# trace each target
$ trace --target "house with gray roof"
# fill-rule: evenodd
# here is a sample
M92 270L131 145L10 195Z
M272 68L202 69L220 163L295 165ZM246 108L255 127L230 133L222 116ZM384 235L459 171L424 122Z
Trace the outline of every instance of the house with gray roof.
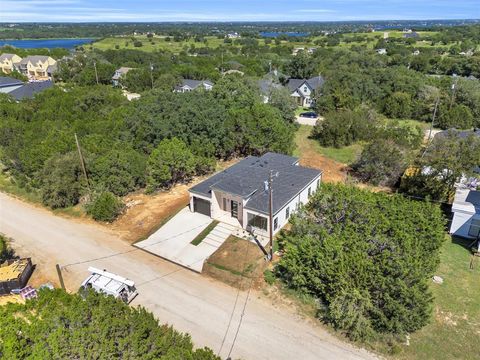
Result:
M453 217L450 228L450 234L461 237L471 239L477 239L477 251L480 251L480 241L478 241L480 234L480 192L463 186L464 187L457 187L454 200L452 206Z
M198 89L203 89L208 91L212 89L214 84L208 80L200 80L184 79L181 84L175 87L174 92L179 92L183 93Z
M0 77L0 93L8 93L22 86L23 86L23 82L20 80L14 78L6 77Z
M308 79L299 79L293 78L289 79L286 85L290 92L292 97L294 97L297 102L299 106L306 107L312 107L314 103L313 95L320 90L324 83L324 80L322 76L318 76Z
M26 83L12 91L11 90L8 94L16 100L19 101L33 98L37 94L45 90L54 86L52 80L46 80L48 81L30 82Z
M318 170L300 166L298 158L270 152L259 157L255 156L249 156L238 163L194 186L190 190L190 211L200 213L222 222L227 223L264 237L268 236L270 226L269 219L269 197L268 180L271 174L273 175L272 188L272 204L273 234L277 233L288 221L290 217L302 204L306 204L311 196L320 186L322 172Z
M116 69L114 74L112 77L112 82L113 86L119 86L120 84L120 79L125 77L130 70L132 70L132 68L128 67L121 67L117 69Z

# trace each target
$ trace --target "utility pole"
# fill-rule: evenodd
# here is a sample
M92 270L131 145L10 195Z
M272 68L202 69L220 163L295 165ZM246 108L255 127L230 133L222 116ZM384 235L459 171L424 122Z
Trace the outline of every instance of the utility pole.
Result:
M453 78L454 78L454 82L453 82L451 87L452 91L451 99L449 109L451 109L452 108L455 96L456 87L458 80L457 76L456 74L452 74Z
M150 69L151 85L152 90L154 87L153 72L153 66L151 62L150 65Z
M273 174L273 170L270 170L268 187L269 189L269 230L270 250L270 261L273 261L273 196L272 192Z
M431 124L430 126L428 138L427 143L430 142L432 131L433 131L434 123L436 116L439 103L440 99L440 97L438 96L435 103L434 111Z
M74 134L77 148L79 155L80 161L82 168L89 192L91 193L91 191L88 176L87 174L84 159L81 150L77 135L76 133Z
M93 63L94 67L96 80L96 84L99 85L98 73L97 71L96 62L94 61Z

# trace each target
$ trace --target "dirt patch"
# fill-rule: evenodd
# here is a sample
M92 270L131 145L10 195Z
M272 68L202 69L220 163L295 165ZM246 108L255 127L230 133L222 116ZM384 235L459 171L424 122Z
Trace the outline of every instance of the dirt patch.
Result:
M323 171L322 181L327 182L340 182L344 183L346 181L348 166L326 157L311 149L307 149L301 153L303 154L300 159L300 165L317 169Z
M219 248L215 253L211 255L204 265L202 274L206 275L235 287L245 290L251 286L255 288L260 288L264 285L263 274L264 270L267 268L268 264L264 259L264 255L257 245L249 241L234 236L230 236Z

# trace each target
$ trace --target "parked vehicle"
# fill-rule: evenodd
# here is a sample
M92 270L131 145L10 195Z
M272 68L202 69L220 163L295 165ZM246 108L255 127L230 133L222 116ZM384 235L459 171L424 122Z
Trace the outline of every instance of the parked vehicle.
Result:
M92 289L97 292L100 293L113 296L116 298L120 299L126 303L130 303L138 294L133 281L112 273L108 272L105 270L100 270L93 267L89 267L88 270L92 273L82 284L80 289Z
M304 112L300 114L300 117L311 118L317 118L318 116L318 114L314 112Z

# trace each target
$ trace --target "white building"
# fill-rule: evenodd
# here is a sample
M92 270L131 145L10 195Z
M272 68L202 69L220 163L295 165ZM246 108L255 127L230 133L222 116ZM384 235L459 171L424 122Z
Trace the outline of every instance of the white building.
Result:
M277 233L288 221L290 217L302 204L306 204L313 193L318 189L321 179L321 172L317 170L300 166L298 159L290 156L274 153L267 153L260 157L250 156L227 169L194 186L190 190L190 211L201 213L221 222L224 222L254 233L261 237L267 237L270 229L269 216L270 215L268 181L271 173L273 174L272 191L272 204L273 234Z
M472 190L465 188L457 188L453 204L452 205L452 211L454 215L452 221L450 229L450 234L461 237L473 239L477 239L479 237L480 225L480 191ZM480 252L480 243L478 243L478 249Z
M211 82L207 80L200 80L184 79L181 84L175 87L174 92L179 92L183 93L198 89L202 89L207 90L207 91L212 90L214 84Z
M320 90L324 83L324 79L320 76L318 76L308 79L297 79L291 78L286 85L290 92L292 97L294 97L298 105L304 107L312 107L314 103L314 98L315 92Z

